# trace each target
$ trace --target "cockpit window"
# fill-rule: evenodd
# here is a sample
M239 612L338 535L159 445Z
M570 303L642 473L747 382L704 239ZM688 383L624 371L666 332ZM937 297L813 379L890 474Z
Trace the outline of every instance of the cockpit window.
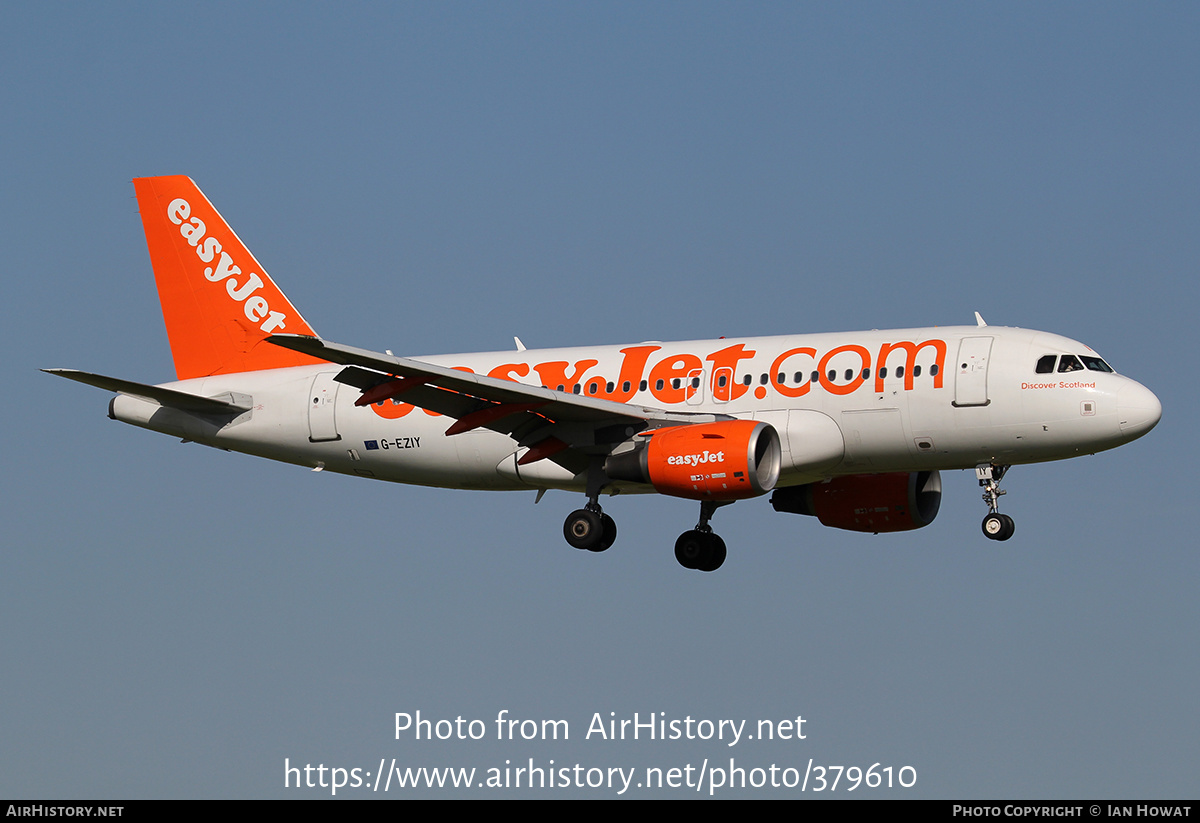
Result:
M1061 359L1058 368L1058 372L1061 373L1083 370L1083 366L1080 362L1078 358L1073 355L1064 355Z
M1104 360L1098 357L1083 355L1081 359L1088 370L1106 373L1113 373L1114 371Z
M1035 371L1039 374L1053 373L1055 362L1058 356L1051 354L1040 357L1037 362Z

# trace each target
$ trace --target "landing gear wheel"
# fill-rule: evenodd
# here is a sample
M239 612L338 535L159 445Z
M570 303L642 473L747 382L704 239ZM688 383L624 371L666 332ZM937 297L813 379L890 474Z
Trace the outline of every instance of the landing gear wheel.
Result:
M685 569L697 569L704 550L704 533L697 530L690 530L680 535L675 544L675 555L677 560Z
M678 562L686 568L709 572L717 570L725 561L727 554L725 543L719 536L711 532L701 531L697 529L683 533L677 540L675 547L675 555Z
M1012 537L1015 532L1015 523L1012 517L1002 513L1000 516L1005 522L1005 528L999 540L1007 540Z
M1002 541L1010 539L1015 531L1015 523L1011 517L1005 514L991 513L985 517L982 523L983 533L990 539Z
M617 534L617 527L614 519L608 515L603 513L600 515L602 536L598 546L589 550L596 552L604 551L611 547L615 541Z
M1000 482L1009 469L1008 465L980 464L976 466L976 474L980 487L984 489L982 497L991 512L982 520L982 531L989 539L1003 541L1012 537L1015 531L1015 523L1011 517L998 512L998 501L1006 492L999 488Z
M573 512L567 517L564 526L564 536L568 543L575 548L583 550L601 551L608 546L603 543L606 532L603 523L601 514L585 509L581 509ZM615 522L612 528L612 536L615 540Z
M713 572L720 568L726 559L727 553L725 542L715 533L708 534L709 542L704 558L698 569L705 572Z

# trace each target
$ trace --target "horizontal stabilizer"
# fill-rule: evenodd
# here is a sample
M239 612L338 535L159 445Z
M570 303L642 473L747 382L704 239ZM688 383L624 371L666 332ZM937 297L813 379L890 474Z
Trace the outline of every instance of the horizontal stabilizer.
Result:
M212 398L204 397L166 388L70 369L42 369L42 371L103 389L124 394L154 402L162 406L174 408L187 412L212 415L221 415L240 414L248 411L250 407Z

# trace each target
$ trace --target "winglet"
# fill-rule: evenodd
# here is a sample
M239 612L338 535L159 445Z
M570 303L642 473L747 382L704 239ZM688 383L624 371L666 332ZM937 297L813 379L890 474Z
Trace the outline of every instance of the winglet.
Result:
M977 326L982 327L987 326L987 324L984 320L979 312L975 310L974 314L977 322Z
M271 333L282 332L312 335L316 334L191 179L184 176L137 178L133 180L178 379L320 363L310 356L262 343Z

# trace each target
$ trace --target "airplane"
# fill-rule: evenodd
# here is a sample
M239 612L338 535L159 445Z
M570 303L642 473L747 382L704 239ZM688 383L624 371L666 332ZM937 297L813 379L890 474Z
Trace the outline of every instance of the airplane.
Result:
M975 325L531 350L514 337L515 351L404 358L333 343L318 336L190 178L166 175L133 180L178 380L155 386L66 368L43 371L114 392L108 417L193 442L321 470L393 482L459 489L519 490L583 492L588 502L565 518L564 538L574 548L602 553L616 541L616 521L600 507L601 494L658 493L699 502L699 522L675 543L675 557L685 568L712 572L727 559L726 545L709 524L719 506L768 494L775 511L815 516L822 525L874 534L915 529L931 524L941 506L941 470L974 470L988 508L981 530L990 540L1009 540L1016 524L999 510L1000 483L1010 466L1071 458L1116 447L1145 435L1161 418L1161 403L1149 389L1115 371L1087 345L1052 333L986 325L977 311Z

